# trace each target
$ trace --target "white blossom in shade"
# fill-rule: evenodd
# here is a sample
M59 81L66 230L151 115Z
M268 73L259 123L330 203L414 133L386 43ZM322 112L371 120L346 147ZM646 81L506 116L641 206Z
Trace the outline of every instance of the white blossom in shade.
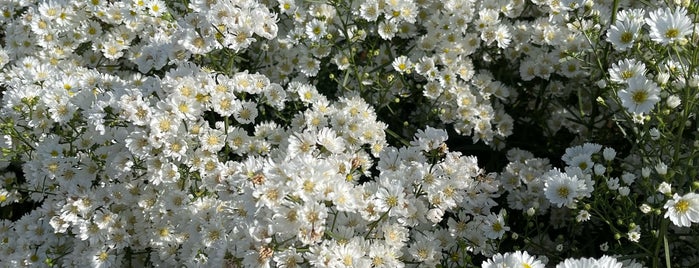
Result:
M609 178L606 183L608 188L608 189L613 191L618 189L619 187L619 179L615 177L613 178Z
M591 217L590 213L586 210L580 210L577 216L576 217L576 221L580 222L584 222L589 220Z
M656 172L660 175L663 176L667 174L667 165L663 162L659 162L655 167Z
M649 129L649 134L651 138L651 140L656 141L660 138L661 133L660 132L657 128L653 127L654 128Z
M491 239L497 239L501 238L506 232L510 230L510 227L506 226L504 216L504 211L501 210L500 213L496 214L492 213L485 218L483 224L481 227L487 237Z
M634 77L627 80L628 84L626 88L619 91L618 95L624 108L626 108L629 113L634 113L641 114L650 112L656 103L660 101L660 89L654 82L649 80L644 77Z
M407 251L410 256L416 261L421 262L425 265L430 267L435 266L439 261L441 256L441 249L439 246L439 242L434 238L434 234L430 231L418 232L414 233L415 239L409 246Z
M699 222L699 194L693 193L688 193L683 196L680 196L675 193L672 199L667 201L663 207L667 210L663 217L668 218L677 226L682 227L689 227L693 223Z
M607 147L602 151L604 160L609 161L613 161L616 156L616 152L613 148L609 147Z
M635 242L639 242L639 241L641 237L641 230L640 226L635 226L634 228L630 230L627 234L627 237L630 241Z
M621 196L628 196L630 192L630 188L627 186L622 186L618 188L618 191Z
M554 168L543 175L543 177L545 182L544 193L546 197L550 202L558 207L562 207L564 206L569 207L573 205L578 197L579 191L585 187L585 183L575 176L572 177L556 168Z
M651 28L649 34L652 41L665 45L684 40L686 36L692 33L693 26L692 19L687 14L687 10L682 7L678 7L673 11L669 9L671 8L659 9L649 13L649 18L646 19L646 23Z
M593 169L594 173L594 174L599 176L604 175L606 171L606 167L604 165L600 164L595 164Z

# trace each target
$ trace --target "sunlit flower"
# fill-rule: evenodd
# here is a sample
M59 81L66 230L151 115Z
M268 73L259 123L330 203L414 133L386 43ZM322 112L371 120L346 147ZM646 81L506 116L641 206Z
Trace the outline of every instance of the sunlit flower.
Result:
M563 207L564 206L569 207L573 205L578 197L581 190L585 188L585 183L577 178L577 176L569 176L568 174L564 173L557 169L552 169L552 170L543 175L545 182L544 192L547 199L553 204L559 207Z
M677 8L673 11L669 8L655 10L649 14L649 18L646 19L646 23L650 28L650 34L651 40L664 45L670 44L679 41L685 40L685 36L692 33L693 25L691 18L687 15L687 11L682 7L675 7Z
M667 201L663 207L667 210L663 217L668 218L677 226L684 227L689 227L693 223L699 222L699 194L693 193L688 193L683 196L680 196L675 193L672 199Z
M650 112L656 103L660 101L660 88L653 82L643 77L633 77L628 80L628 86L617 93L621 101L622 106L626 108L628 112L641 114Z
M639 32L642 25L633 22L627 21L618 21L613 25L612 25L607 33L607 41L613 45L614 49L620 51L624 51L632 47L634 43L639 37Z

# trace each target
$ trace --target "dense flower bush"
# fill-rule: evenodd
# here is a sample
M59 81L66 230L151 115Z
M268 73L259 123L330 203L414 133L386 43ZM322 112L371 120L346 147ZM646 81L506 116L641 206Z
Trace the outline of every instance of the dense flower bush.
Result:
M0 33L1 109L0 266L139 267L145 266L228 267L471 267L690 267L699 265L699 179L698 105L699 75L699 4L693 1L481 0L263 0L123 1L1 0Z

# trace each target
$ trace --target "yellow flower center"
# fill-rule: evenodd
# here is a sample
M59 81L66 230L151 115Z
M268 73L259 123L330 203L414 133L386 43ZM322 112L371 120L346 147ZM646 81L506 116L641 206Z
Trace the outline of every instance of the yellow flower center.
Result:
M620 41L624 43L629 43L631 42L633 38L633 34L630 32L625 32L621 34Z
M642 103L646 101L648 97L648 94L644 91L638 91L633 93L632 98L635 103Z
M686 213L689 209L689 202L686 200L679 200L674 206L675 210L680 213Z
M560 187L557 192L559 196L559 197L563 197L564 198L568 197L569 193L569 189L565 187Z
M665 34L665 37L668 38L677 38L675 37L679 36L679 30L675 28L671 28L673 29L668 29Z

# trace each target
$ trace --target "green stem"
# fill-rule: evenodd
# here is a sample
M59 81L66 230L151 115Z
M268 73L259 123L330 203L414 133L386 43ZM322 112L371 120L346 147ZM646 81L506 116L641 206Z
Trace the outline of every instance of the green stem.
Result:
M668 224L667 219L661 219L661 224L660 229L658 235L658 240L656 244L655 250L655 254L649 257L653 258L652 267L655 268L659 267L660 257L659 259L661 247L664 243L665 249L665 254L666 264L669 268L669 248L667 242L666 236Z

